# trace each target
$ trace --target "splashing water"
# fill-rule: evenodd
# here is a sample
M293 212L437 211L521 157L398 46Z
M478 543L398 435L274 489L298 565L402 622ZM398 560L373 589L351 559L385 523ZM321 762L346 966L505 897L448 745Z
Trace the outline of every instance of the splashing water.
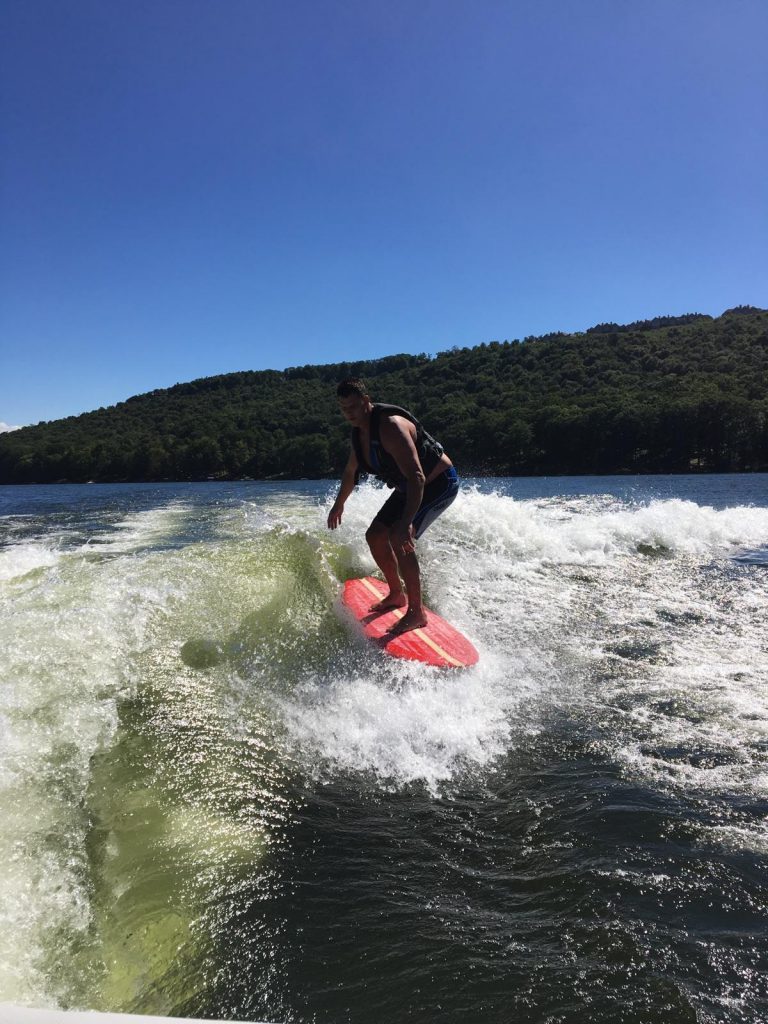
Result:
M611 996L631 976L648 1021L683 1020L696 1011L718 1020L757 1020L760 992L746 981L763 954L728 939L725 919L735 914L760 929L759 884L738 866L768 853L764 809L768 776L767 501L706 499L707 482L699 479L659 498L649 484L500 482L467 487L419 543L426 602L468 634L482 655L478 667L462 674L391 660L367 646L337 612L343 578L373 570L363 533L387 494L367 483L349 500L341 528L331 535L323 526L333 496L327 484L72 488L3 489L0 524L0 797L3 806L0 999L36 1004L279 1019L389 1019L405 1012L431 1020L442 971L418 971L422 933L468 981L444 1016L485 1005L486 1020L565 1010L556 984L521 967L528 956L555 972L582 962L582 1001L596 1020L620 1020ZM701 900L728 900L682 947L664 908L690 906ZM623 983L596 946L603 929L627 949ZM537 924L510 909L511 892L535 884L539 892ZM657 893L655 943L644 943L645 891ZM673 990L654 988L647 970L672 962ZM676 853L681 843L703 866L697 889ZM627 910L612 919L604 906L620 890ZM361 942L379 983L350 951ZM554 955L547 933L572 951ZM403 880L376 887L396 867ZM616 833L623 804L635 810ZM396 940L381 923L400 919ZM325 871L334 888L314 888ZM363 983L370 999L350 996Z

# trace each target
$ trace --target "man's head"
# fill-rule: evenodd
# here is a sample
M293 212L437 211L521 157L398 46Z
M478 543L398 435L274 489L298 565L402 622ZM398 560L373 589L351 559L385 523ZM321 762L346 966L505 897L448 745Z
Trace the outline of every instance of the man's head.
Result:
M337 396L340 408L344 416L352 425L357 426L364 424L367 417L370 412L371 404L366 385L361 379L349 378L339 383L337 387Z

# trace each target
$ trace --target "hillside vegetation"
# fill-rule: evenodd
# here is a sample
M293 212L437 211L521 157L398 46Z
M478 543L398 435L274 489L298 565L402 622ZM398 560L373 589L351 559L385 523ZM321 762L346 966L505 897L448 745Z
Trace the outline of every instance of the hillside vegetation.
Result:
M0 435L0 483L333 476L339 474L349 451L348 428L337 411L334 384L348 375L365 377L373 398L409 407L442 442L462 472L480 474L559 474L768 470L768 311L742 305L717 318L696 314L620 325L603 323L583 333L546 335L446 351L436 356L398 354L377 360L215 376L134 397L118 405Z

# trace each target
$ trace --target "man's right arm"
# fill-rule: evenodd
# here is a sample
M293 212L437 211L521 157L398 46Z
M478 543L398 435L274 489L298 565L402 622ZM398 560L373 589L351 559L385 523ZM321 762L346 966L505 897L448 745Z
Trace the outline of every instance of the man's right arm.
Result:
M354 488L358 469L358 461L354 449L351 453L342 476L339 492L332 508L329 513L327 523L329 529L335 529L340 525L345 503Z

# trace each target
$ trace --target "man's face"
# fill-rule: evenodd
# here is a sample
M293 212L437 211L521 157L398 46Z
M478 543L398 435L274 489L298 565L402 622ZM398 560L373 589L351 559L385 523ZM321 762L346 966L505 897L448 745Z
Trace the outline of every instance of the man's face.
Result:
M369 400L367 397L355 394L338 398L340 410L342 414L349 423L353 425L358 426L364 423Z

